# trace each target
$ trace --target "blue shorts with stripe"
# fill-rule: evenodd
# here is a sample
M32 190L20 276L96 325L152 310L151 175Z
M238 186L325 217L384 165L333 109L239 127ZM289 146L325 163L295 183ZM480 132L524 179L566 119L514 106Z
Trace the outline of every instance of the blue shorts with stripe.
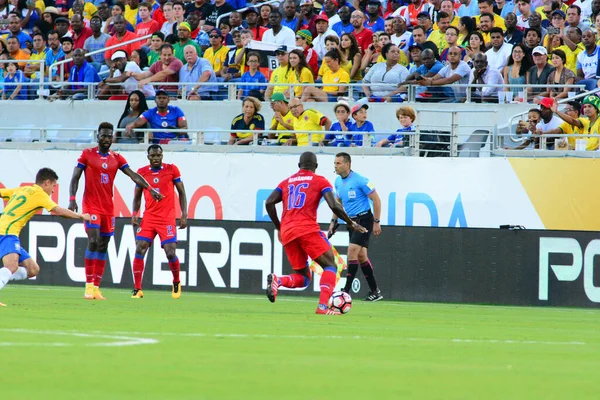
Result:
M0 259L9 254L15 253L19 255L19 264L31 257L27 251L21 247L20 241L18 236L13 235L0 235Z

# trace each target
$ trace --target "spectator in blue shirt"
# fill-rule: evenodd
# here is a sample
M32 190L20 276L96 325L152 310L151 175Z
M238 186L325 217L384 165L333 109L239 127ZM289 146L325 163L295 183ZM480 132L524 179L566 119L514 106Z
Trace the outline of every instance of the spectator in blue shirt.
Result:
M282 4L283 10L283 18L281 22L282 26L288 27L294 31L296 31L297 26L298 22L297 13L297 6L295 0L287 0Z
M19 40L20 48L25 50L27 42L33 43L31 36L21 30L21 19L22 19L19 15L15 14L10 14L8 27L10 36L15 37Z
M360 132L352 135L352 140L351 147L362 147L365 139L365 133L375 131L372 123L367 120L368 116L367 111L369 107L367 104L357 104L352 109L352 117L356 123L350 125L349 130L351 132ZM367 142L369 146L371 143L370 135L367 135Z
M352 124L350 120L350 107L347 101L341 100L335 104L334 109L335 116L337 121L331 125L330 131L341 132L338 134L326 134L325 139L327 146L338 147L348 147L351 145L352 135L348 133Z
M246 63L249 68L249 70L243 74L239 81L242 83L266 83L268 82L265 76L259 71L260 61L260 55L256 52L249 52L246 59ZM238 99L242 99L251 96L255 97L264 102L264 94L267 86L257 85L247 85L245 86L240 86L238 93Z
M416 118L416 114L413 108L409 106L402 106L397 109L396 114L398 120L401 126L396 132L396 134L389 135L388 137L383 139L376 144L376 147L402 147L406 145L404 136L402 132L412 133L416 132L416 127L414 123Z
M12 62L8 62L6 65L7 74L4 78L4 91L2 94L2 100L26 100L26 92L27 91L23 90L22 83L24 81L24 77L23 72L18 69L18 63L12 59L8 59Z
M371 30L374 33L379 32L383 32L385 29L385 20L380 16L380 12L381 4L379 0L367 0L366 13L368 17L364 23L364 27Z
M50 68L54 63L61 61L65 59L65 54L62 49L61 44L59 40L59 36L58 32L52 30L48 32L47 39L49 49L46 53L46 68ZM53 80L57 80L57 68L53 67L51 75Z
M340 22L336 22L331 29L337 33L340 38L344 33L351 33L354 31L354 27L350 21L351 17L351 11L348 6L344 5L339 9L338 14L340 18Z
M134 130L143 126L148 123L151 129L165 129L165 131L159 132L152 132L150 136L152 143L163 144L169 143L174 138L186 140L190 137L184 132L170 132L169 129L188 129L187 120L182 110L178 107L169 105L169 96L167 92L163 90L157 90L155 100L157 106L144 112L137 120L127 125L126 130L127 135L132 136Z
M179 82L196 82L196 86L186 85L187 100L212 100L212 95L218 92L218 86L214 85L201 85L205 82L217 82L216 75L209 61L203 58L198 57L197 50L193 45L187 45L184 49L184 57L187 62L179 71Z
M70 71L68 81L74 83L91 83L100 82L101 80L96 70L92 65L85 61L85 51L80 48L73 51L73 62L74 64ZM88 85L74 85L69 88L59 90L57 95L66 97L75 95L79 98L84 98L88 90Z

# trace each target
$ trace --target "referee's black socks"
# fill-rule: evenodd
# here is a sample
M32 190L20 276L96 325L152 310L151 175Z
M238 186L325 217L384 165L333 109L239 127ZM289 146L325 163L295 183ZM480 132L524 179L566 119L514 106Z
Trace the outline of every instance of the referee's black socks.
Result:
M366 279L369 286L371 292L376 292L378 291L378 287L375 278L373 268L369 259L365 262L360 264L361 269Z
M345 286L343 290L347 293L349 293L352 286L352 283L357 274L358 270L359 264L358 260L350 260L349 259L348 264L346 279Z

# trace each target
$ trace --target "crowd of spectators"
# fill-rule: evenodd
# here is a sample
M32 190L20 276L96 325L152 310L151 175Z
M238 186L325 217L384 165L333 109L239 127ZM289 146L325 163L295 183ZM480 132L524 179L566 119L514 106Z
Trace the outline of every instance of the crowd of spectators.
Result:
M97 84L94 95L101 99L127 99L127 117L133 117L141 104L164 93L169 99L212 100L224 98L222 82L241 83L236 93L244 108L236 123L240 127L259 126L260 102L281 99L272 125L279 129L292 126L284 116L302 114L313 126L299 128L291 138L270 138L282 144L311 144L298 132L339 127L340 131L367 131L374 126L365 118L369 102L404 102L409 85L415 85L417 102L464 102L469 91L472 101L499 103L529 100L537 105L546 98L555 102L572 96L576 91L563 85L579 83L589 91L598 87L598 76L600 0L577 0L564 3L560 0L323 0L288 0L267 4L242 0L205 0L179 1L154 0L150 2L99 0L0 0L0 61L0 89L3 100L22 100L35 97L35 91L22 83L39 81L43 74L52 98L86 97L88 84ZM277 67L264 69L264 54L252 50L257 41L273 46ZM347 136L322 137L310 134L313 144L357 145L359 136L348 141ZM307 106L311 101L336 103L335 118L331 120ZM248 138L232 133L230 144L248 144ZM347 106L339 99L348 98L348 83L358 83ZM505 87L466 88L465 84L512 85ZM382 145L396 145L403 140L392 138L377 141ZM129 139L135 139L136 122L127 124ZM365 98L358 109L351 105L359 96ZM159 113L171 107L161 102ZM43 72L38 60L46 62ZM155 87L156 82L169 83Z

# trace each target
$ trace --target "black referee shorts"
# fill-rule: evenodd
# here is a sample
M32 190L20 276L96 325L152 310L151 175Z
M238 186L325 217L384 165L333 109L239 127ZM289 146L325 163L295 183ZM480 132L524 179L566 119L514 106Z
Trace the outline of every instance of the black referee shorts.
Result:
M368 230L365 234L354 230L352 230L349 226L348 229L350 236L349 243L358 245L362 247L368 248L370 236L373 229L374 221L374 217L370 210L363 213L361 213L357 216L352 218L351 219Z

